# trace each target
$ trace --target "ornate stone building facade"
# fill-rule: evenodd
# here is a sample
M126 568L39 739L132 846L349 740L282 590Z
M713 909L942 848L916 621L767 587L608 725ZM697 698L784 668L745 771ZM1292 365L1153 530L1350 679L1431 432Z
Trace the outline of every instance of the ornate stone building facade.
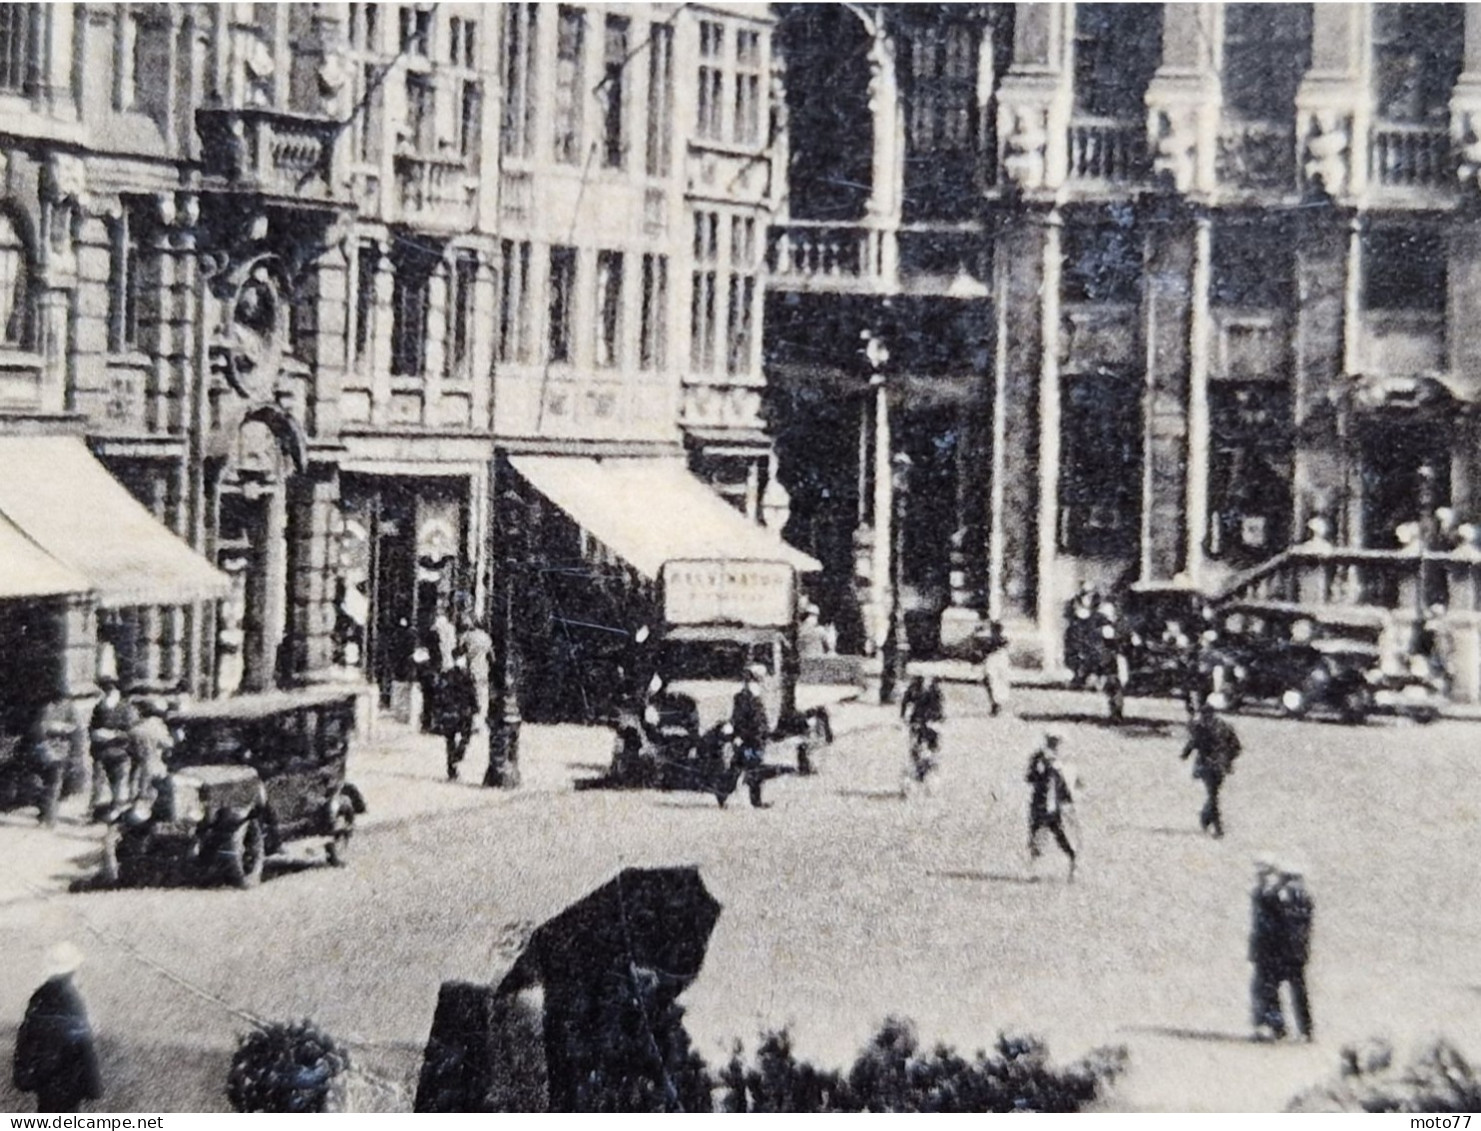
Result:
M0 436L69 436L71 457L101 462L159 524L220 572L182 565L176 590L67 604L57 569L63 684L83 694L102 663L133 684L185 684L204 694L359 673L383 685L407 677L413 649L438 610L481 617L504 588L497 568L531 549L506 540L496 495L541 497L540 484L515 473L511 459L651 458L694 469L755 520L779 498L761 415L762 259L775 196L770 15L765 9L636 4L0 4ZM25 636L37 602L1 600L9 639Z
M826 611L864 651L883 640L889 568L898 555L916 649L952 642L980 609L1005 617L1021 653L1056 657L1064 602L1078 587L1175 580L1221 592L1307 537L1312 520L1340 546L1398 552L1397 530L1448 504L1464 519L1476 518L1477 260L1475 102L1481 86L1481 10L1471 5L1326 4L1020 5L778 7L791 125L787 217L772 230L766 338L782 478L794 495L790 535L829 566ZM1399 606L1377 567L1359 585L1353 564L1351 602ZM841 437L830 450L800 440L825 422Z

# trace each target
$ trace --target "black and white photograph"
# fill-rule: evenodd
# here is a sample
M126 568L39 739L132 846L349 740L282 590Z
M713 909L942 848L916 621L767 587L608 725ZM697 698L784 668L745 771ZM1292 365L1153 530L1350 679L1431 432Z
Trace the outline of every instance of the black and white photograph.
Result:
M116 1114L645 1112L1464 1113L1481 1102L1481 3L0 3L0 1112Z

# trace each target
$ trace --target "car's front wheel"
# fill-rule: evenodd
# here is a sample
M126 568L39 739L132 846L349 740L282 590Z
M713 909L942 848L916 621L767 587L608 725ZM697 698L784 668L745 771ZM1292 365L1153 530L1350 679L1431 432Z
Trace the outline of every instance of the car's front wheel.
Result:
M244 889L256 886L261 880L266 853L264 833L260 821L255 818L249 818L234 829L222 854L222 869L226 881L234 887Z
M355 812L348 799L340 799L336 804L331 836L326 845L327 859L332 866L341 867L347 863L350 843L354 832Z

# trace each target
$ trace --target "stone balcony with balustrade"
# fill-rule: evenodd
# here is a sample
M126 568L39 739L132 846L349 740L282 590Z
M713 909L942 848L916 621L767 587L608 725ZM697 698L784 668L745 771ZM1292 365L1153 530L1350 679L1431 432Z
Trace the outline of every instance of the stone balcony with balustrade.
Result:
M1377 192L1453 192L1456 184L1456 160L1450 132L1444 127L1380 123L1371 130L1368 155L1370 190Z
M200 137L202 168L207 180L227 189L303 201L341 202L348 195L335 161L335 149L343 130L342 123L329 119L258 108L207 108L196 110L197 131Z
M395 171L394 200L396 216L400 222L426 230L455 234L470 231L476 222L479 178L471 171L467 159L459 155L445 156L407 152L397 154L394 160Z
M777 289L806 291L812 293L889 294L896 290L896 231L865 223L840 224L823 221L794 220L772 226L769 235L767 263L771 285Z
M1068 127L1066 177L1070 182L1127 185L1145 180L1150 173L1149 148L1145 123L1076 115Z

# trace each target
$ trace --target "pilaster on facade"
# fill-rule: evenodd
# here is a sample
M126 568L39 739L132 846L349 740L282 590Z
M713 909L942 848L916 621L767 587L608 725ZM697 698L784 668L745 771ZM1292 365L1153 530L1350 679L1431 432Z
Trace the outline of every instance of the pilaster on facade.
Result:
M1017 4L1016 8L1012 64L999 85L997 100L997 136L999 140L999 166L1004 180L1027 194L1055 194L1066 183L1068 167L1068 139L1073 104L1072 67L1074 7L1068 4Z
M1154 175L1162 177L1179 193L1208 196L1217 189L1217 148L1222 107L1222 91L1218 62L1222 23L1221 5L1209 3L1165 5L1161 63L1146 93L1149 141Z
M1450 104L1450 136L1456 155L1456 174L1461 188L1472 195L1481 191L1481 4L1469 3L1465 5L1463 66L1452 93Z
M1307 190L1319 190L1337 201L1361 200L1368 186L1368 147L1372 128L1371 69L1371 5L1358 3L1334 3L1313 5L1312 66L1298 89L1296 101L1297 135L1301 153L1300 178Z

